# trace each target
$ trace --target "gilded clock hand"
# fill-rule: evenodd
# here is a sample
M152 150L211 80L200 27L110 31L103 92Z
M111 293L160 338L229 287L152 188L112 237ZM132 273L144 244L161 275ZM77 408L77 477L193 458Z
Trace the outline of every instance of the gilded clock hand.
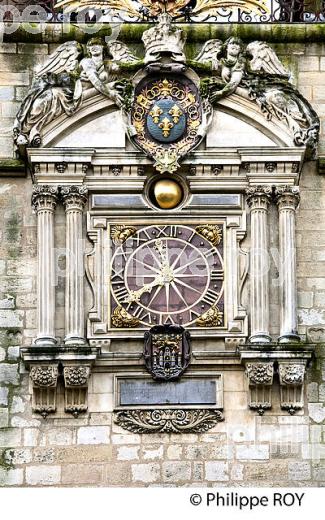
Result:
M165 284L170 283L174 280L174 275L167 258L167 250L166 245L164 245L161 239L156 239L154 247L157 250L161 258L161 268L159 273L156 277L150 284L146 284L141 288L135 291L130 291L129 295L122 301L125 303L139 302L141 297L145 293L151 293L152 289L157 286L163 287Z
M141 288L135 291L130 291L129 295L123 301L123 303L130 303L135 302L135 303L139 302L142 295L147 292L151 293L152 289L157 286L163 286L165 282L164 283L164 278L162 274L159 274L150 284L146 284Z

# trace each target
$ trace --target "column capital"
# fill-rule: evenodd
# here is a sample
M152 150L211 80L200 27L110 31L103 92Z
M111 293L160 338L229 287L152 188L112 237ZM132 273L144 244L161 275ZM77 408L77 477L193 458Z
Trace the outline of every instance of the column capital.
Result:
M35 185L33 188L32 201L32 205L34 209L37 213L42 210L54 211L57 203L58 195L58 186L40 185Z
M71 185L69 186L62 186L60 189L62 200L66 211L75 210L82 211L88 199L87 194L88 196L88 190L85 186L81 185Z
M284 185L276 187L275 191L276 201L279 210L284 209L290 209L295 210L299 204L300 198L299 191L299 187L293 186Z
M271 198L272 192L272 186L265 186L259 185L257 186L251 186L246 189L247 202L251 210L258 209L263 209L267 210L269 206Z

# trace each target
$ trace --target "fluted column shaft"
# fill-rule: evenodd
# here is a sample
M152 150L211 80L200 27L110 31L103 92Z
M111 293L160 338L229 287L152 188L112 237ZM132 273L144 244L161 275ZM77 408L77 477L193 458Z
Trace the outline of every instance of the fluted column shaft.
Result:
M251 244L250 267L251 314L251 331L250 342L255 343L268 343L271 339L269 335L269 283L268 260L268 211L270 200L271 188L258 186L247 189L247 202L250 208L251 218Z
M85 343L84 326L84 256L83 249L82 220L83 210L87 200L87 189L82 186L65 186L61 188L61 194L66 213L66 280L65 303L65 344Z
M282 186L276 189L276 197L279 215L279 260L280 316L280 333L279 342L285 342L296 341L300 339L297 333L297 304L296 281L296 251L295 228L295 212L299 202L299 187Z
M39 185L34 187L32 198L32 204L37 214L37 239L38 261L38 284L37 288L38 300L38 332L35 344L56 344L55 333L55 260L54 237L54 213L57 201L58 187Z

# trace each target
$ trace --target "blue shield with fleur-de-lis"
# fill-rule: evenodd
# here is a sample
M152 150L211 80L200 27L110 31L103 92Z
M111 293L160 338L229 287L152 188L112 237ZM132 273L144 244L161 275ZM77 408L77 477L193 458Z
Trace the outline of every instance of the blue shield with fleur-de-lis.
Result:
M147 129L152 138L161 143L171 143L176 141L182 137L186 129L186 116L182 108L179 103L173 99L160 99L152 103L147 115Z

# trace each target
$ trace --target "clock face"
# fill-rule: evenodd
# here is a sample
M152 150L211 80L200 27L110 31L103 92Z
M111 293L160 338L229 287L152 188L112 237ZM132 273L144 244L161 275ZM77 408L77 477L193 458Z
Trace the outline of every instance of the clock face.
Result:
M192 226L182 225L122 226L113 226L110 231L113 244L113 254L111 264L110 281L111 299L110 304L111 324L112 328L133 328L150 327L160 324L175 324L194 327L224 327L223 306L223 223Z

